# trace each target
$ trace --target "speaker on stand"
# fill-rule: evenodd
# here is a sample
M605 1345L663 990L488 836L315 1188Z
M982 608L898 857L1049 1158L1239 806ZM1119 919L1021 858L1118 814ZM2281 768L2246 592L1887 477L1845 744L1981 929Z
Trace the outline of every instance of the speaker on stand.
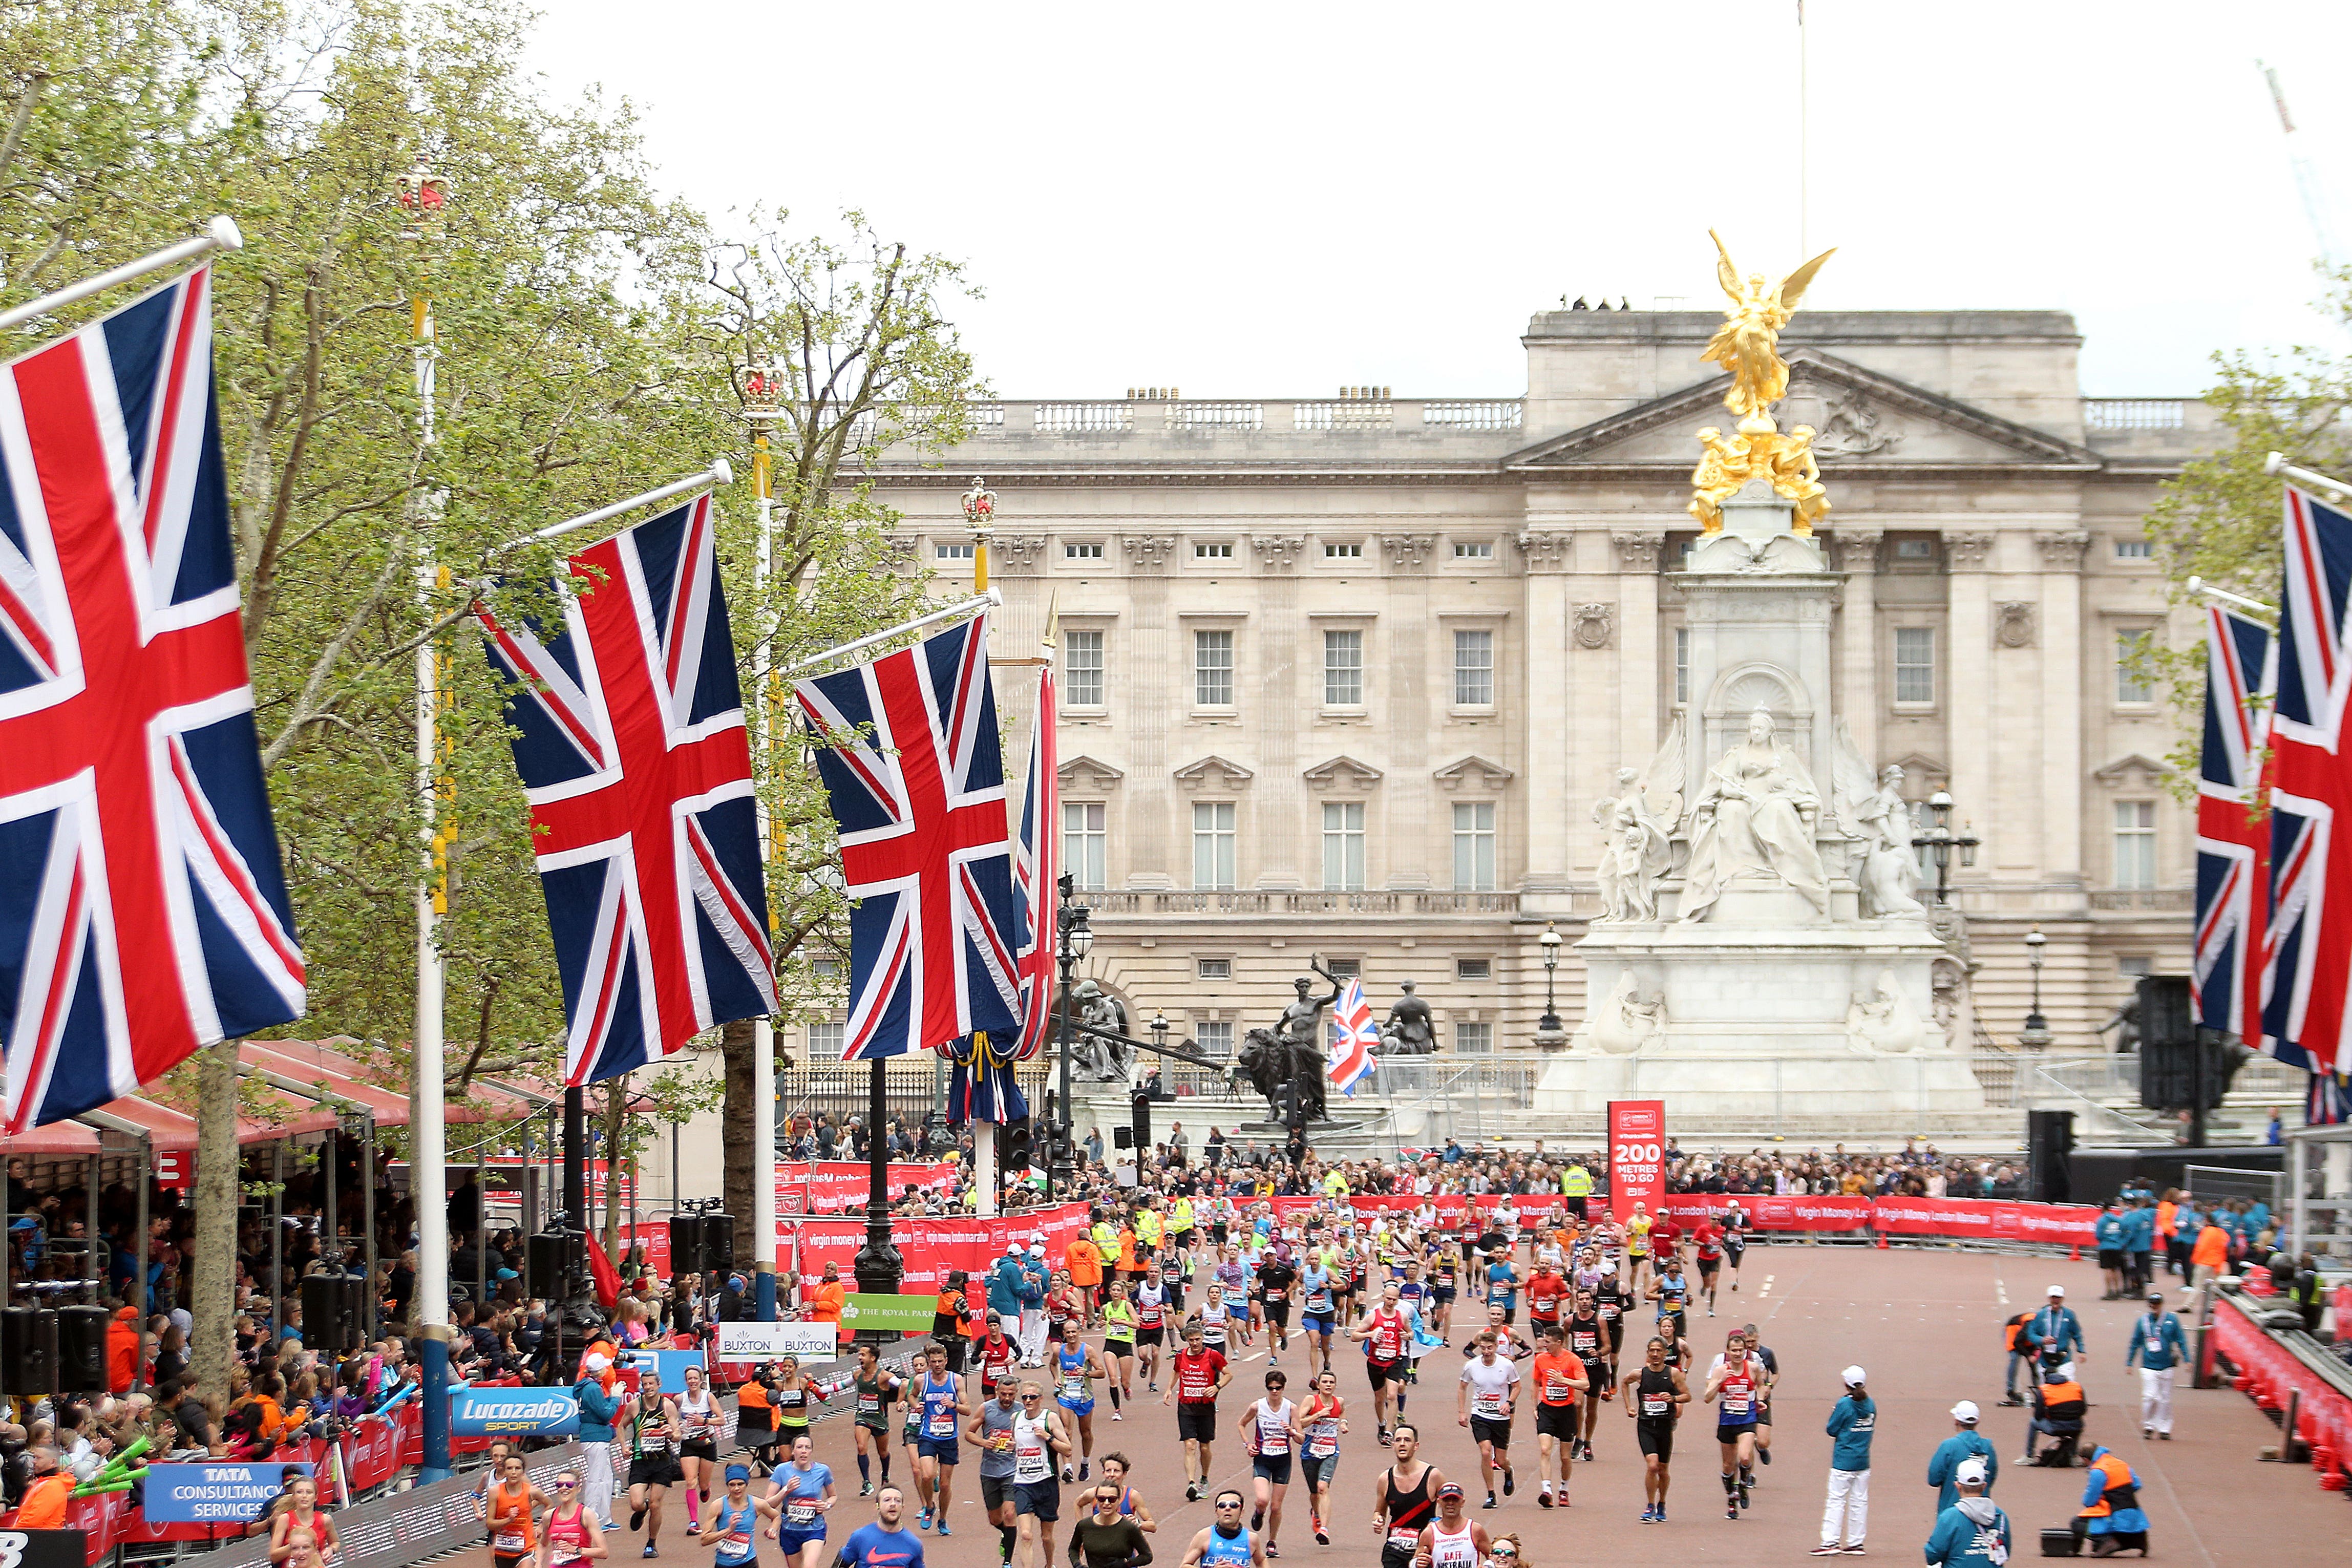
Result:
M55 1310L9 1306L0 1311L0 1392L26 1398L50 1397L59 1393L58 1315Z
M2074 1145L2072 1111L2035 1110L2028 1111L2028 1194L2033 1202L2061 1204L2071 1202L2071 1183L2068 1157Z

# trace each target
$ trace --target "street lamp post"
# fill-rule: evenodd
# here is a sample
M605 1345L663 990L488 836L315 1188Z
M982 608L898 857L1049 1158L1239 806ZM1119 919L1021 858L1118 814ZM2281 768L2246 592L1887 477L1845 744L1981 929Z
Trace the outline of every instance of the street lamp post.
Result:
M1545 1048L1558 1048L1565 1040L1565 1029L1556 1009L1556 974L1563 940L1557 931L1556 922L1549 921L1539 940L1546 977L1546 1006L1536 1033L1537 1044Z
M2042 1012L2040 989L2046 938L2036 925L2024 938L2032 983L2032 1005L2019 1037L2021 1045L2031 1050L2040 1051L2047 1047L2053 1037Z
M1913 845L1928 847L1937 870L1936 900L1939 907L1948 906L1948 871L1956 850L1958 854L1960 864L1964 868L1973 867L1980 839L1965 821L1957 832L1949 825L1954 801L1948 791L1938 789L1928 799L1929 822L1912 837Z
M1059 1197L1071 1191L1075 1184L1071 1142L1072 1054L1076 1044L1071 1014L1074 968L1089 953L1094 938L1089 923L1090 909L1074 902L1075 876L1066 872L1057 880L1056 956L1060 985L1059 1027L1061 1047L1052 1150L1048 1171L1049 1196Z

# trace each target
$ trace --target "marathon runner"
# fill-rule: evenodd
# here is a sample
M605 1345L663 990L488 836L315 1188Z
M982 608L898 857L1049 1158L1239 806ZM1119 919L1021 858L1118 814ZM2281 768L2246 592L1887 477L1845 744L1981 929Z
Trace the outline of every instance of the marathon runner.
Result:
M1450 1342L1452 1310L1457 1295L1464 1262L1458 1241L1449 1235L1437 1244L1431 1277L1431 1300L1433 1310L1432 1329L1440 1339Z
M1608 1337L1608 1354L1613 1367L1620 1362L1625 1330L1624 1310L1626 1300L1618 1273L1607 1266L1604 1254L1604 1270L1591 1289L1596 1313L1602 1322Z
M1293 1457L1304 1437L1295 1404L1286 1396L1286 1376L1278 1370L1269 1370L1264 1377L1265 1394L1244 1412L1238 1424L1251 1458L1255 1504L1251 1521L1252 1531L1263 1531L1265 1556L1279 1556L1277 1542L1283 1501L1292 1477Z
M916 1447L916 1474L922 1508L918 1528L929 1528L935 1514L940 1534L950 1534L949 1515L954 1470L960 1461L959 1435L962 1416L969 1412L963 1374L947 1372L944 1348L935 1342L926 1349L926 1370L910 1413L910 1421L919 1415L919 1435Z
M1201 1323L1197 1319L1185 1325L1185 1349L1175 1356L1170 1386L1161 1403L1178 1405L1179 1436L1185 1449L1188 1501L1198 1501L1208 1477L1215 1432L1217 1396L1233 1376L1224 1355L1206 1345Z
M681 1423L681 1438L677 1448L688 1519L688 1535L698 1535L701 1505L707 1501L717 1464L716 1442L719 1413L701 1366L690 1365L683 1370L685 1388L676 1401Z
M1675 1322L1672 1314L1662 1305L1659 1310L1653 1334L1669 1345L1669 1360L1675 1369L1687 1375L1696 1371L1695 1352L1686 1339L1675 1334Z
M1554 1479L1558 1481L1557 1506L1569 1507L1569 1486L1579 1431L1578 1404L1592 1388L1583 1360L1568 1350L1564 1329L1556 1322L1540 1335L1542 1346L1529 1371L1538 1399L1536 1428L1538 1447L1539 1507L1549 1508L1555 1505Z
M1268 1365L1276 1363L1278 1352L1288 1350L1290 1343L1288 1331L1293 1298L1301 1272L1295 1265L1287 1241L1277 1243L1257 1269L1256 1284L1269 1333ZM1270 1531L1266 1542L1270 1555L1275 1554L1273 1535Z
M1156 1533L1156 1521L1136 1489L1130 1485L1131 1465L1127 1457L1119 1451L1110 1451L1104 1456L1101 1464L1102 1484L1118 1488L1119 1495L1118 1510L1124 1516L1133 1519L1145 1534Z
M1450 1481L1438 1489L1436 1517L1418 1533L1412 1563L1415 1568L1485 1568L1491 1541L1484 1526L1466 1517L1463 1488Z
M1736 1294L1739 1289L1739 1272L1748 1238L1748 1217L1735 1201L1721 1218L1722 1247L1731 1272L1731 1289Z
M1643 1363L1619 1380L1627 1417L1635 1420L1638 1443L1645 1461L1643 1522L1664 1523L1675 1423L1689 1396L1684 1372L1669 1363L1665 1342L1654 1336L1645 1343Z
M782 1511L780 1517L772 1517L764 1533L781 1542L788 1568L820 1568L826 1534L825 1515L837 1500L835 1479L829 1466L814 1460L813 1439L805 1431L793 1439L790 1462L772 1472L767 1500Z
M1490 1310L1500 1309L1504 1324L1515 1323L1518 1289L1520 1282L1507 1243L1505 1248L1490 1254L1486 1269L1486 1299Z
M1706 1298L1707 1314L1711 1319L1717 1315L1717 1278L1723 1257L1722 1232L1703 1214L1692 1233L1700 1289Z
M487 1511L494 1568L514 1568L537 1552L532 1526L535 1509L551 1506L551 1500L529 1481L523 1456L510 1453L501 1461L499 1477L487 1494ZM326 1544L333 1540L331 1526L321 1514L313 1526L313 1535L320 1539L322 1558L332 1549ZM290 1508L278 1520L273 1531L289 1534L290 1523L314 1524Z
M1374 1399L1378 1438L1383 1447L1391 1442L1388 1418L1391 1384L1398 1385L1401 1394L1409 1359L1409 1349L1413 1336L1410 1321L1401 1309L1398 1286L1393 1281L1384 1287L1381 1305L1367 1314L1361 1324L1349 1330L1349 1338L1366 1342L1367 1371Z
M723 1493L716 1507L705 1542L714 1548L714 1563L721 1568L750 1568L756 1559L755 1533L761 1517L774 1518L777 1509L764 1499L755 1500L749 1495L750 1470L747 1465L736 1464L726 1468ZM555 1516L551 1513L548 1529L551 1538L556 1527Z
M1474 1342L1477 1352L1465 1361L1457 1385L1458 1424L1470 1429L1479 1449L1481 1476L1487 1491L1484 1508L1491 1510L1497 1506L1493 1473L1499 1468L1503 1476L1502 1494L1509 1497L1517 1486L1508 1454L1512 1419L1520 1372L1516 1363L1497 1356L1495 1333L1482 1331Z
M1643 1288L1642 1274L1650 1256L1651 1237L1654 1223L1646 1211L1646 1205L1637 1200L1624 1226L1629 1285L1637 1291Z
M853 1381L855 1405L853 1437L861 1479L861 1498L874 1495L870 1454L879 1454L882 1482L888 1485L890 1458L888 1407L905 1387L903 1381L881 1366L877 1346L867 1344L857 1347L857 1367Z
M649 1370L642 1373L639 1394L629 1405L630 1461L626 1482L631 1532L644 1528L646 1538L642 1555L649 1559L658 1555L656 1542L667 1489L680 1479L680 1472L675 1455L680 1425L674 1402L662 1394L659 1373Z
M1019 1387L1020 1409L1013 1422L1012 1436L1014 1465L1011 1489L1024 1568L1030 1568L1032 1547L1043 1547L1036 1568L1054 1568L1054 1525L1058 1520L1060 1484L1055 1476L1056 1455L1066 1471L1066 1460L1073 1446L1058 1410L1046 1402L1042 1385L1026 1380Z
M1568 1352L1580 1362L1588 1384L1574 1446L1580 1450L1573 1457L1590 1461L1594 1458L1591 1441L1601 1403L1614 1394L1615 1375L1609 1348L1608 1330L1596 1310L1591 1291L1579 1289L1574 1309L1561 1328Z
M1661 1319L1672 1315L1675 1338L1682 1338L1687 1335L1687 1308L1690 1286L1677 1254L1662 1252L1655 1258L1655 1276L1645 1292L1645 1299L1658 1303Z
M1091 1507L1075 1521L1071 1537L1072 1568L1141 1568L1152 1561L1152 1552L1139 1525L1121 1510L1122 1489L1107 1479L1091 1492Z
M1409 1424L1401 1424L1394 1434L1394 1462L1377 1479L1372 1509L1372 1529L1383 1541L1380 1568L1412 1568L1423 1529L1435 1514L1436 1492L1446 1484L1439 1471L1417 1459L1418 1431Z
M1214 1499L1215 1522L1197 1532L1187 1548L1180 1568L1264 1568L1265 1553L1241 1519L1244 1502L1239 1491L1225 1488Z
M1531 1337L1540 1342L1546 1331L1559 1327L1563 1300L1569 1295L1570 1287L1549 1258L1539 1256L1526 1288L1529 1312Z
M1109 1373L1094 1348L1082 1343L1063 1345L1055 1352L1057 1375L1056 1404L1075 1418L1079 1438L1079 1464L1074 1475L1066 1460L1062 1468L1064 1482L1085 1480L1089 1477L1093 1438L1094 1384ZM1118 1397L1116 1387L1110 1393L1115 1407Z
M1310 1374L1316 1373L1318 1358L1322 1371L1331 1368L1330 1343L1336 1321L1336 1304L1330 1272L1319 1252L1310 1252L1299 1272L1302 1296L1302 1328L1307 1343L1307 1360Z
M1137 1331L1136 1340L1139 1355L1144 1364L1148 1393L1160 1392L1157 1378L1160 1367L1168 1320L1171 1311L1171 1287L1159 1277L1147 1275L1136 1294ZM1169 1266L1173 1267L1171 1251Z
M1016 1467L1013 1427L1020 1412L1018 1378L1008 1372L993 1384L992 1396L970 1415L963 1426L964 1435L979 1447L982 1500L987 1520L998 1531L1001 1563L1010 1563L1020 1537L1013 1489ZM941 1532L947 1533L945 1517L941 1517Z
M1727 1517L1737 1520L1750 1501L1755 1460L1754 1432L1763 1375L1762 1362L1753 1354L1742 1331L1735 1329L1727 1337L1726 1349L1713 1363L1703 1395L1704 1403L1720 1402L1717 1438L1721 1450L1722 1479L1727 1500Z
M1311 1523L1318 1545L1329 1545L1329 1490L1339 1465L1339 1439L1349 1431L1344 1417L1344 1402L1338 1394L1338 1374L1328 1367L1313 1378L1311 1394L1301 1412L1303 1478L1307 1489Z
M580 1472L567 1468L559 1472L552 1480L556 1500L545 1519L536 1568L572 1568L584 1561L604 1558L605 1552L602 1525L593 1510L585 1507ZM732 1468L744 1469L748 1479L748 1468L740 1466Z
M835 1560L840 1568L924 1568L924 1552L919 1536L902 1528L903 1493L896 1485L886 1482L876 1497L877 1520L852 1531Z
M1132 1382L1139 1322L1139 1311L1129 1300L1129 1285L1125 1278L1112 1281L1102 1311L1105 1339L1103 1353L1114 1365L1118 1378L1110 1389L1113 1422L1121 1421L1120 1406L1122 1396L1130 1402L1134 1396Z

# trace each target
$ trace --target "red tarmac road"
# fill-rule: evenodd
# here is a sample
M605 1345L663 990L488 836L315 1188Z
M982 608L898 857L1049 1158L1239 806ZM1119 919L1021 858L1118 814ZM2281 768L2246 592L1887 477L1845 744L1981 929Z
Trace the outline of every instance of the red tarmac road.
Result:
M1740 1521L1724 1518L1711 1419L1695 1399L1679 1434L1667 1525L1643 1525L1642 1464L1630 1423L1614 1401L1604 1408L1593 1462L1575 1466L1572 1509L1542 1510L1535 1501L1533 1419L1524 1401L1514 1428L1523 1485L1495 1511L1478 1510L1477 1451L1454 1417L1455 1351L1429 1352L1408 1413L1424 1431L1424 1457L1469 1490L1473 1519L1522 1537L1528 1568L1588 1563L1796 1562L1819 1538L1830 1445L1822 1430L1846 1364L1864 1365L1879 1411L1870 1490L1869 1557L1916 1564L1933 1522L1935 1493L1923 1480L1930 1453L1953 1429L1948 1412L1958 1399L1975 1399L2003 1462L1993 1497L2012 1517L2019 1557L2035 1556L2041 1527L2063 1525L2078 1509L2083 1472L2018 1468L2025 1412L2000 1406L2003 1321L2041 1302L2050 1283L2065 1285L2090 1346L2082 1378L2093 1403L2087 1435L2112 1446L2139 1472L2155 1559L2219 1568L2270 1568L2352 1561L2352 1493L2322 1492L2310 1468L2259 1462L2277 1429L2245 1396L2225 1388L2176 1391L2174 1442L2143 1441L2137 1424L2137 1378L2122 1363L2134 1302L2103 1303L2094 1264L1944 1249L1751 1246L1738 1294L1724 1288L1714 1320L1696 1306L1690 1334L1703 1366L1733 1324L1755 1320L1781 1367L1770 1465ZM1316 1546L1297 1487L1285 1510L1281 1563L1377 1568L1380 1543L1369 1525L1371 1485L1389 1456L1373 1436L1370 1392L1359 1347L1337 1352L1350 1426L1335 1489L1333 1544ZM1150 1398L1114 1424L1106 1400L1097 1403L1096 1449L1121 1449L1135 1461L1135 1481L1158 1520L1156 1562L1176 1568L1193 1532L1211 1522L1209 1502L1187 1504L1174 1412ZM950 1538L923 1537L932 1568L994 1568L998 1542L978 1502L976 1453L966 1444ZM1235 1380L1219 1405L1224 1436L1214 1452L1217 1480L1249 1490L1250 1463L1232 1424L1262 1386L1264 1342L1235 1352ZM874 1513L862 1499L847 1423L837 1416L818 1426L818 1458L835 1468L843 1499L831 1516L833 1548ZM658 1549L666 1563L709 1563L702 1539L684 1535L683 1501L673 1492ZM628 1533L617 1502L614 1566L636 1563L644 1539ZM1281 1358L1295 1398L1304 1394L1304 1342ZM1066 1562L1066 1526L1082 1504L1076 1486L1066 1489L1057 1551ZM781 1549L762 1541L761 1562L781 1563ZM478 1547L458 1561L488 1564Z

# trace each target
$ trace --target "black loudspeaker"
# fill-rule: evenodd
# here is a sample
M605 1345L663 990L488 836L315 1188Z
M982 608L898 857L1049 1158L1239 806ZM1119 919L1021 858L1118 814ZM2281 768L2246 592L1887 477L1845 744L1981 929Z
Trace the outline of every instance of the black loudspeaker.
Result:
M2067 1160L2074 1147L2073 1123L2074 1112L2065 1110L2029 1110L2028 1187L2032 1202L2063 1204L2071 1201L2071 1181Z
M706 1233L705 1217L698 1214L677 1214L667 1220L670 1251L670 1268L673 1277L702 1273Z
M2196 1029L2190 980L2187 975L2146 975L2139 978L2137 986L2138 1025L2143 1044L2186 1045L2196 1040Z
M1113 1145L1116 1149L1126 1150L1134 1147L1134 1133L1132 1128L1126 1126L1114 1126L1113 1131Z
M1139 1090L1133 1095L1131 1101L1131 1118L1134 1144L1139 1150L1148 1151L1152 1147L1151 1100L1149 1092Z
M551 1230L535 1234L528 1238L528 1254L533 1293L551 1299L559 1296L566 1275L584 1268L584 1247L581 1232L568 1230Z
M703 1228L701 1267L703 1270L727 1273L734 1268L734 1242L732 1215L711 1212L702 1215Z
M83 1303L57 1310L57 1385L60 1393L104 1393L108 1391L109 1359L107 1343L110 1315L105 1308Z
M346 1275L320 1273L305 1276L299 1283L305 1343L325 1353L339 1355L359 1349L362 1343L365 1317L363 1282Z
M54 1396L58 1392L58 1322L56 1310L12 1307L0 1311L0 1393L26 1397Z

